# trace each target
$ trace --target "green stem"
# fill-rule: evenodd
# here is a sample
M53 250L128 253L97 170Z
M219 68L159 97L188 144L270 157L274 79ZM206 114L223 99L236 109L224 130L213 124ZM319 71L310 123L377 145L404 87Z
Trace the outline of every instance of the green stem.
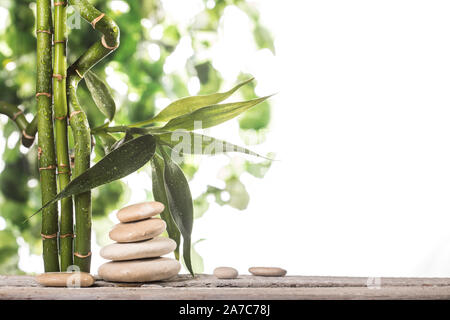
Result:
M89 127L86 115L81 109L76 96L76 89L78 81L72 77L69 77L68 87L69 107L71 113L70 122L74 138L75 156L75 163L73 173L74 178L81 174L90 167L90 163L91 141ZM75 213L75 243L74 264L78 266L82 272L90 272L90 258L91 222L91 192L74 195Z
M91 130L92 134L103 133L112 133L127 132L131 131L138 134L154 133L158 133L161 132L162 127L151 127L139 128L132 126L116 126L112 127L98 127Z
M102 133L113 132L125 132L129 130L129 127L127 126L116 126L114 127L101 127L95 128L91 130L92 134Z
M28 124L24 131L22 131L22 143L25 147L29 148L33 144L37 130L38 122L38 118L39 117L35 116L32 121Z
M68 145L67 112L68 114L66 87L67 66L66 51L66 10L67 2L60 2L61 5L56 5L54 11L55 15L54 54L55 52L54 63L54 78L53 89L54 103L55 123L56 149L58 164L58 169L59 191L63 190L70 181L70 167ZM61 199L60 241L61 270L66 271L73 263L73 212L72 197Z
M42 200L42 204L45 204L53 198L57 193L56 180L56 172L52 110L52 103L51 94L52 86L51 82L52 76L52 32L51 0L37 0L37 99L38 121L38 138L39 146L38 153ZM44 268L46 272L59 272L58 245L57 239L58 229L58 212L57 205L55 204L43 210L41 232L43 239L43 248Z
M74 135L75 149L75 164L73 175L75 177L79 175L90 167L91 137L87 117L81 108L76 95L77 87L83 76L97 63L117 48L119 41L120 32L118 27L113 20L99 11L86 0L71 0L70 2L80 14L85 19L97 30L103 34L102 40L95 43L68 69L68 96L70 116L70 123ZM91 246L90 242L91 236L91 195L89 191L85 193L74 196L76 228L74 263L79 266L81 271L89 272L90 268L90 262Z
M131 123L130 127L141 127L154 123L154 119L150 119L146 120L132 124Z
M17 107L9 103L2 101L0 101L0 113L7 115L12 121L14 121L20 130L25 130L28 124L28 122L25 117L22 111Z
M29 147L34 143L35 136L37 129L37 117L34 118L32 122L28 123L22 110L21 111L18 107L3 101L0 101L0 113L8 116L11 120L15 122L19 129L22 133L22 143L25 147Z

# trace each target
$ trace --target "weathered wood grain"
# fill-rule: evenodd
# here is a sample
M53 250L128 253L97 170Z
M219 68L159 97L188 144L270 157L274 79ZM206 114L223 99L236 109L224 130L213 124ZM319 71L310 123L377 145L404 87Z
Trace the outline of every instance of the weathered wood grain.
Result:
M241 276L237 279L225 280L220 280L210 275L199 275L194 279L187 275L180 275L174 279L167 281L144 284L130 284L105 282L98 278L93 288L47 288L39 286L32 276L0 276L0 299L55 299L59 300L74 299L87 299L91 300L106 299L181 299L218 299L222 300L233 299L264 299L268 300L283 299L450 299L450 278L381 278L376 282L377 286L367 286L368 278L360 277L323 277L289 276L278 278L272 278L248 276Z

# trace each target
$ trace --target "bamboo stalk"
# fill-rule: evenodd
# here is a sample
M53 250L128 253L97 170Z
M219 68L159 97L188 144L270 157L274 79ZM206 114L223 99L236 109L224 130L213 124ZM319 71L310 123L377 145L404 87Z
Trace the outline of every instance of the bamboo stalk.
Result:
M15 122L19 129L22 133L22 143L25 147L29 147L34 143L35 136L37 129L37 116L29 123L26 119L24 114L22 110L21 110L16 106L6 102L0 100L0 113L8 116L11 120Z
M85 74L97 63L117 48L119 44L119 29L115 22L107 16L99 11L86 0L72 0L70 2L80 14L85 19L91 24L93 28L101 32L103 36L101 40L93 44L68 70L68 97L70 116L70 123L74 135L75 149L75 164L73 172L74 177L79 175L90 167L91 138L89 126L86 115L81 108L76 95L77 87ZM80 267L81 271L89 272L90 268L91 254L91 195L89 191L85 193L74 196L75 210L75 243L74 264Z
M21 110L16 106L6 102L2 101L0 101L0 113L4 114L9 117L12 121L14 121L18 127L21 131L25 130L26 128L29 124L24 115L22 110Z
M72 132L74 137L75 161L73 172L73 177L75 178L90 167L90 162L91 142L89 126L86 115L80 108L76 95L76 87L78 83L73 77L69 77L68 84L69 108L71 113L70 120L70 124L72 128ZM91 238L91 192L74 195L75 215L75 238L74 245L75 249L74 256L74 264L78 266L82 272L90 272L90 258L91 248L90 244Z
M55 196L57 191L56 180L56 172L52 110L52 105L51 93L52 86L51 82L52 76L52 31L51 0L37 0L37 86L38 134L38 139L39 147L38 151L40 179L41 185L42 204L45 204ZM56 203L43 210L42 215L42 223L41 232L43 240L43 248L44 268L46 272L59 272L58 245L57 239L58 229L58 211Z
M67 2L54 2L55 25L54 44L54 72L53 76L54 80L53 85L55 124L56 146L56 151L58 163L57 167L58 171L59 191L63 190L70 181L71 170L69 161L68 140L67 115L68 111L67 103L66 84L67 69L66 48L66 23L67 17L66 12ZM73 265L73 211L72 198L69 197L61 200L60 239L60 248L61 270L66 272L68 267Z

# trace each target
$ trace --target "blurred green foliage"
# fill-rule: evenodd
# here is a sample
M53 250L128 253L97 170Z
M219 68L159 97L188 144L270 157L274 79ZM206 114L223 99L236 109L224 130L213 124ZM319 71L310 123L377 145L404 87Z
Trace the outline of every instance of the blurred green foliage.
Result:
M140 0L118 1L96 0L91 2L114 19L121 28L121 44L118 50L94 67L95 72L103 79L113 77L120 87L113 87L117 108L114 123L119 124L128 124L150 118L158 111L156 106L158 98L175 99L189 95L187 83L191 77L198 77L200 84L199 95L220 91L223 82L221 74L214 67L210 57L199 54L212 46L217 39L217 31L226 6L235 5L248 15L254 26L253 32L255 44L258 48L267 48L274 51L273 40L266 26L260 24L258 11L244 0L204 0L205 7L187 24L169 19L160 0ZM0 114L1 155L0 168L0 226L6 223L6 228L0 229L0 274L21 272L18 267L18 237L23 238L33 254L41 254L40 218L23 221L40 207L38 176L35 144L29 151L21 147L15 124ZM0 12L6 17L3 22L5 28L0 29L0 99L18 105L28 114L35 114L35 1L25 0L0 0ZM220 189L209 186L194 202L196 218L200 218L209 209L211 196L219 205L228 205L241 210L247 208L249 196L239 177L244 172L248 172L256 177L261 178L270 166L270 162L256 163L242 161L238 163L231 163L223 169L228 173L221 177L225 183L225 189ZM104 244L107 231L111 224L107 215L127 202L130 190L123 182L117 181L93 191L93 223L99 244ZM267 129L270 121L270 102L264 102L239 118L241 136L245 142L252 140L245 138ZM69 30L68 53L68 63L74 62L99 36L87 22L81 21L81 29ZM183 68L169 73L164 72L164 65L183 37L189 40L194 52L186 61ZM96 107L83 81L78 91L79 100L87 114L91 128L102 125L106 118ZM188 178L192 179L199 167L194 162L188 160L181 164ZM246 99L255 98L254 85L242 87L242 97ZM193 247L197 272L202 270L204 263ZM98 161L103 155L103 148L94 147L93 160ZM111 139L106 138L95 142L99 145L110 145ZM161 36L154 39L150 36L155 29L162 31ZM112 2L118 3L127 10L113 10ZM150 55L150 49L159 51L159 55ZM112 134L110 138L123 138L117 134ZM241 75L240 80L248 79L249 75ZM76 13L69 8L69 18Z

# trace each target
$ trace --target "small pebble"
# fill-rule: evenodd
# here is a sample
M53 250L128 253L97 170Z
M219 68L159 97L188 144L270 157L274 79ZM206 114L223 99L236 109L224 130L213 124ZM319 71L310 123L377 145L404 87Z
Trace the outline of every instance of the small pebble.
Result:
M144 202L135 204L125 207L121 209L117 212L117 217L120 222L124 223L137 221L150 218L159 214L164 210L164 206L162 203L154 201L156 202Z
M219 279L233 279L237 278L238 274L238 271L235 269L231 267L217 267L216 269L215 267L213 274Z
M275 267L252 267L248 269L250 273L256 276L276 277L281 277L286 275L287 271L281 268Z
M91 274L83 272L50 272L48 273L44 273L36 276L36 281L40 284L44 286L51 287L89 287L93 285L95 281L93 276Z
M114 228L110 231L109 236L111 240L119 242L134 242L151 239L161 234L165 231L166 227L165 221L157 218L153 218L140 221L127 223L120 223L114 226Z

